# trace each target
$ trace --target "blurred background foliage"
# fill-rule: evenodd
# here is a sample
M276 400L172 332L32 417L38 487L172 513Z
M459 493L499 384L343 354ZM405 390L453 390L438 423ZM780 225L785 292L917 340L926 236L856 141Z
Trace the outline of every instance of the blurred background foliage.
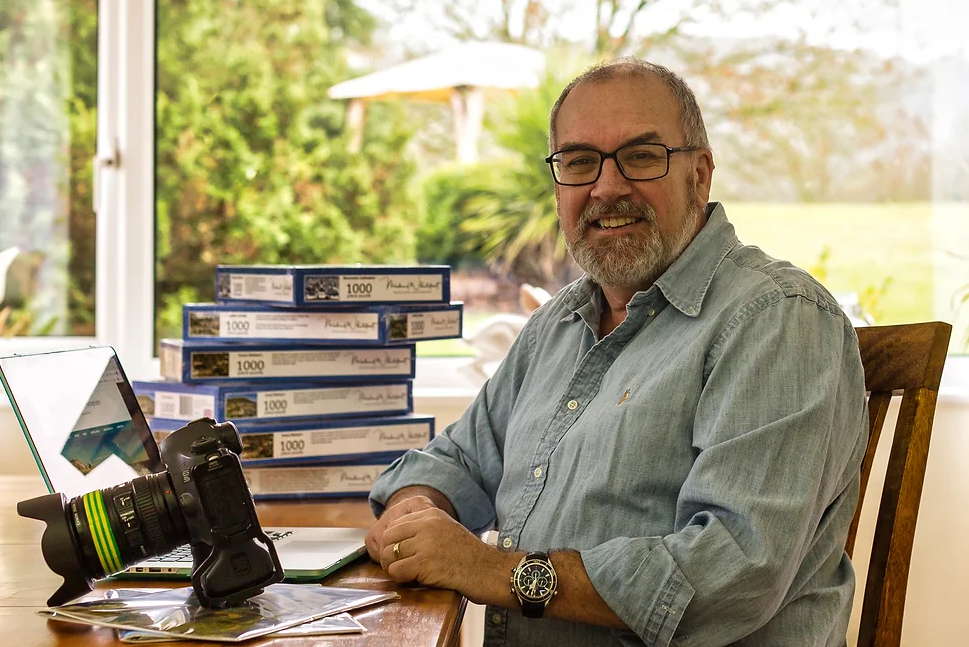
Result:
M219 263L375 263L412 262L415 257L417 206L413 190L414 164L403 152L414 131L398 104L379 104L370 112L361 153L348 152L343 103L327 98L328 87L352 75L345 58L348 46L368 44L375 26L374 18L349 0L253 0L248 2L181 0L158 3L157 173L156 178L158 336L179 336L181 316L179 306L185 299L212 300L212 268Z

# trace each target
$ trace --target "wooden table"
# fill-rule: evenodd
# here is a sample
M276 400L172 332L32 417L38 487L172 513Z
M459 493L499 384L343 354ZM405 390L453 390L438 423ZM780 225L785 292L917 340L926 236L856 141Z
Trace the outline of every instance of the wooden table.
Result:
M45 524L39 521L19 517L15 510L18 501L47 493L38 477L0 476L0 498L3 502L0 512L0 635L3 643L16 647L120 645L113 629L91 627L46 619L36 613L61 583L61 578L49 570L42 556L39 543ZM313 645L357 646L362 645L422 646L427 645L457 645L466 601L453 591L420 587L398 586L375 564L363 557L326 579L323 585L397 591L402 598L352 613L369 630L363 634L327 637L258 639L244 643L282 647ZM373 521L366 501L358 499L342 499L305 502L277 502L256 504L260 520L266 526L324 526L365 527ZM161 587L184 586L186 582L119 581L97 583L97 588ZM224 644L191 641L165 644L194 646Z

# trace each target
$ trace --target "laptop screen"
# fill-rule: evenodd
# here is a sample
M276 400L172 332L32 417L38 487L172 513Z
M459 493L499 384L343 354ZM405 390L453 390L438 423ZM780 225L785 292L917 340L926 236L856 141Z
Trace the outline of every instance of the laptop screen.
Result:
M157 447L134 394L113 349L109 347L91 347L67 351L13 356L0 358L0 378L50 492L61 492L70 497L113 485L163 469Z

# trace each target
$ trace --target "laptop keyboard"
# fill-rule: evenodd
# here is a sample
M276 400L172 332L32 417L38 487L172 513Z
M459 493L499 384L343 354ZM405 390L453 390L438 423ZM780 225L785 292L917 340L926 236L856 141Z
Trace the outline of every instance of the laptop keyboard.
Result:
M191 562L192 560L190 545L184 544L163 555L153 558L154 561L167 562ZM265 533L274 542L289 536L294 532L292 530L280 531L269 530Z

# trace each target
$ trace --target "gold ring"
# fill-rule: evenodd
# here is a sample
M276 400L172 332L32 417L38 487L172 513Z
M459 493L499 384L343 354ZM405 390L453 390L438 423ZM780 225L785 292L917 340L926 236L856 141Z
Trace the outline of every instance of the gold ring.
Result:
M396 561L400 560L401 556L400 555L400 542L396 542L393 546L393 551L394 561Z

